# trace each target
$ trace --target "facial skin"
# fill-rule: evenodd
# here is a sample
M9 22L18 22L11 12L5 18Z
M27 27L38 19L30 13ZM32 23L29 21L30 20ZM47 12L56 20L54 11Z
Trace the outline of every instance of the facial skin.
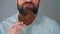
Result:
M17 5L19 12L20 13L24 15L25 15L29 12L27 11L32 11L35 15L37 12L40 0L16 0Z

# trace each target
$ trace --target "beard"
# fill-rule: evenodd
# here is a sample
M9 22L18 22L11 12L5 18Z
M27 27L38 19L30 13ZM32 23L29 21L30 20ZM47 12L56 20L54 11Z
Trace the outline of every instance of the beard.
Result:
M39 4L37 6L34 5L34 3L31 2L25 2L25 3L23 3L22 5L17 4L17 7L19 11L19 14L22 14L22 15L27 15L28 11L32 11L34 14L37 14L38 11ZM31 6L30 7L25 6L26 4L30 4ZM24 6L25 6L25 7Z

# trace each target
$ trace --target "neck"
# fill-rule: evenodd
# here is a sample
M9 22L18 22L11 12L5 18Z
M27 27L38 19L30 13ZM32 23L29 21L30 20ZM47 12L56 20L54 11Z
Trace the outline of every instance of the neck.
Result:
M25 23L23 24L30 25L32 23L36 16L37 15L32 12L33 11L28 11L27 15L21 15L23 14L18 15L18 19L19 21L23 21Z

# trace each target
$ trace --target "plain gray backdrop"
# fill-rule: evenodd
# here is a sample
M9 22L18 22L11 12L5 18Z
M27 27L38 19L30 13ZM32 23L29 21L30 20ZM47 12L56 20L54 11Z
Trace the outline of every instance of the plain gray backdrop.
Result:
M53 19L55 19L60 25L60 0L41 0L40 7L40 9L41 13ZM17 13L18 10L17 9L16 0L0 0L0 22L4 21L4 20L13 15Z

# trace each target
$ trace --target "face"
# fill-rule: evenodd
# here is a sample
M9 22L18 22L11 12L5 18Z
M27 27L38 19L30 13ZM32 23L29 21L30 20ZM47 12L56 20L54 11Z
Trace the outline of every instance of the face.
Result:
M19 13L24 14L24 15L28 13L28 11L32 11L35 15L37 12L40 0L16 0L17 5L19 12Z

